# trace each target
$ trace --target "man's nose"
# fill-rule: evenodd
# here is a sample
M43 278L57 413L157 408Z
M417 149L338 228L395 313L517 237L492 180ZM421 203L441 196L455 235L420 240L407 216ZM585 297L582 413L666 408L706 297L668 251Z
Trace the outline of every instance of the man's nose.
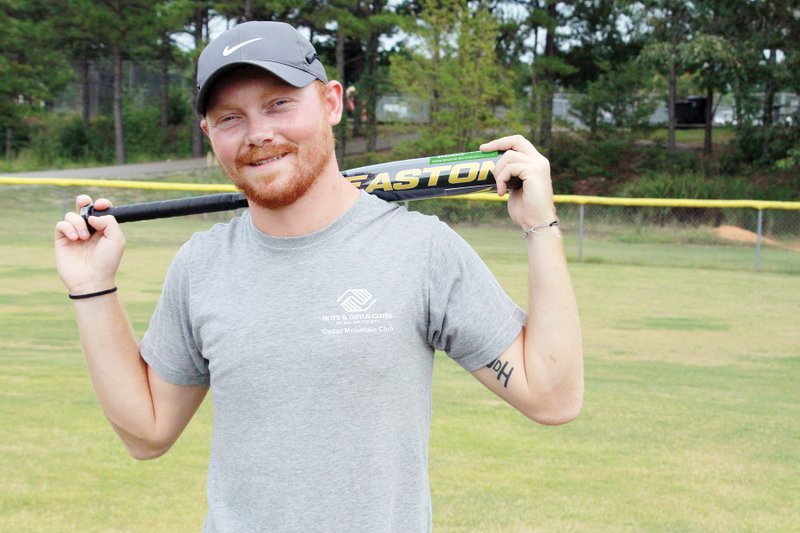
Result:
M251 146L261 146L274 141L274 124L270 119L262 115L257 115L248 120L248 127L246 139L247 144Z

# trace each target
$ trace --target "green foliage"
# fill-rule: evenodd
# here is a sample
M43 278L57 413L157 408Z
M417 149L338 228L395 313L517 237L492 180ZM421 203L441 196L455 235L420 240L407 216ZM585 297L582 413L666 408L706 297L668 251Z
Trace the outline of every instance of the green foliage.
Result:
M738 176L728 177L715 176L710 177L695 173L682 173L673 175L668 173L649 173L637 179L624 184L618 191L618 195L624 197L710 199L748 199L757 197L757 192L753 182L743 177Z
M622 128L630 130L644 131L650 128L648 121L655 109L657 103L653 95L652 89L647 82L649 78L646 66L636 60L625 63L604 66L601 74L594 80L587 83L583 96L573 99L573 112L593 133L599 130L610 130Z
M67 58L61 52L57 43L58 29L57 6L46 2L26 1L3 2L0 11L0 51L0 127L17 128L22 117L50 102L74 75L67 65Z
M138 108L132 108L126 105L124 116L126 146L129 157L133 158L137 154L148 154L152 156L161 157L165 156L167 152L167 144L166 133L160 128L153 128L160 122L160 110L153 106L149 106Z
M563 78L563 84L580 92L585 91L587 84L593 82L610 71L635 60L641 49L642 39L640 35L626 30L623 22L631 20L633 6L625 2L618 2L586 0L577 0L573 2L574 8L568 24L570 31L569 37L570 45L564 52L564 60L574 67L574 72ZM642 73L642 79L647 77Z
M800 171L800 145L796 145L795 147L791 148L788 152L786 157L775 162L776 168L783 170L790 170L795 169Z
M191 121L191 116L193 112L191 100L188 94L174 94L174 92L169 95L167 113L167 121L168 125L173 126L188 125Z
M113 131L113 123L109 116L99 116L91 120L87 129L79 117L70 115L41 115L30 121L30 137L27 149L36 159L39 166L57 165L66 161L90 163L111 161L113 157L113 136L109 132Z
M750 199L758 197L756 187L752 181L740 176L730 177L710 177L695 173L650 173L626 183L619 189L617 196L636 198L720 199ZM643 222L661 224L677 221L685 224L702 225L712 221L717 225L725 223L743 224L748 216L752 218L756 213L740 211L735 214L736 220L727 220L721 210L701 208L626 208L630 216L636 214Z
M82 160L86 158L89 145L88 139L87 130L82 121L79 117L73 117L65 122L57 133L58 151L58 155L70 160Z
M590 139L582 138L575 135L557 136L550 158L553 175L555 192L562 194L615 195L621 185L645 173L661 173L682 174L702 171L701 161L693 151L680 151L670 156L664 146L650 142L640 142L636 136L619 131L610 131L603 135L599 135Z
M90 164L110 164L114 159L113 119L106 114L91 118L88 127L84 126L82 119L75 115L55 115L39 113L27 121L27 152L35 158L39 167L57 165L67 162ZM169 128L164 132L160 127L160 109L155 106L135 107L131 105L126 106L124 118L126 143L131 159L136 160L170 157L187 157L188 153L190 133L189 124L185 124L189 103L184 97L170 98L168 117Z
M723 161L723 171L730 172L768 168L776 162L790 157L790 153L796 153L800 144L800 125L791 126L782 123L770 126L763 126L743 125L737 129L735 138L729 151Z
M408 94L430 102L430 121L422 131L417 146L426 153L443 153L472 150L486 139L485 131L502 127L513 130L515 121L510 110L504 119L498 118L496 110L500 105L509 110L514 108L513 79L501 67L494 49L495 42L485 37L496 32L497 22L485 6L469 4L460 0L437 1L425 0L415 25L407 29L419 39L419 45L411 48L407 54L393 57L390 73L394 86Z

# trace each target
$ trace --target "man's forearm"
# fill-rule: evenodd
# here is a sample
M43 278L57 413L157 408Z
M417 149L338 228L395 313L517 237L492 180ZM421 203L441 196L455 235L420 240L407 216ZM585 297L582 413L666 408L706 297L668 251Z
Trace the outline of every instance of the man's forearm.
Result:
M138 345L126 314L116 293L84 300L76 300L74 305L81 339L91 380L99 402L105 414L126 445L134 444L131 440L151 440L155 426L155 417L146 364L141 358Z
M529 275L529 302L524 344L526 373L531 392L536 396L533 403L540 410L536 418L543 422L555 424L567 422L578 415L583 401L583 354L580 322L577 305L565 259L560 232L555 228L548 228L540 234L528 235Z

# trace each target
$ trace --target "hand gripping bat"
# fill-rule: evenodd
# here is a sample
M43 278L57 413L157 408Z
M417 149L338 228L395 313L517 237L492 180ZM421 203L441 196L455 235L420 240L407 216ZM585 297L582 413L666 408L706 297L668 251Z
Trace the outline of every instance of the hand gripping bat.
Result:
M502 153L476 151L382 163L343 171L342 175L359 188L382 199L392 202L461 195L476 192L497 191L493 170ZM96 210L92 203L81 210L80 215L87 221L89 216L113 215L119 223L130 222L230 210L247 207L247 201L242 193L225 193L176 199L124 205L103 210ZM517 178L512 178L508 184L509 189L521 188L522 182Z

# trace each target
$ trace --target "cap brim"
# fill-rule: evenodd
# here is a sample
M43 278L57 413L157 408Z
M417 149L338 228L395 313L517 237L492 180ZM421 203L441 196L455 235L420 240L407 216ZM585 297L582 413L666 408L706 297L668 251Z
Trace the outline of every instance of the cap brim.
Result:
M306 86L316 79L314 75L291 66L275 62L265 61L244 60L227 64L216 71L204 82L198 93L196 105L197 112L201 115L205 116L207 109L208 98L214 85L227 73L236 68L245 65L253 65L259 67L283 80L285 82L295 87L301 88Z

